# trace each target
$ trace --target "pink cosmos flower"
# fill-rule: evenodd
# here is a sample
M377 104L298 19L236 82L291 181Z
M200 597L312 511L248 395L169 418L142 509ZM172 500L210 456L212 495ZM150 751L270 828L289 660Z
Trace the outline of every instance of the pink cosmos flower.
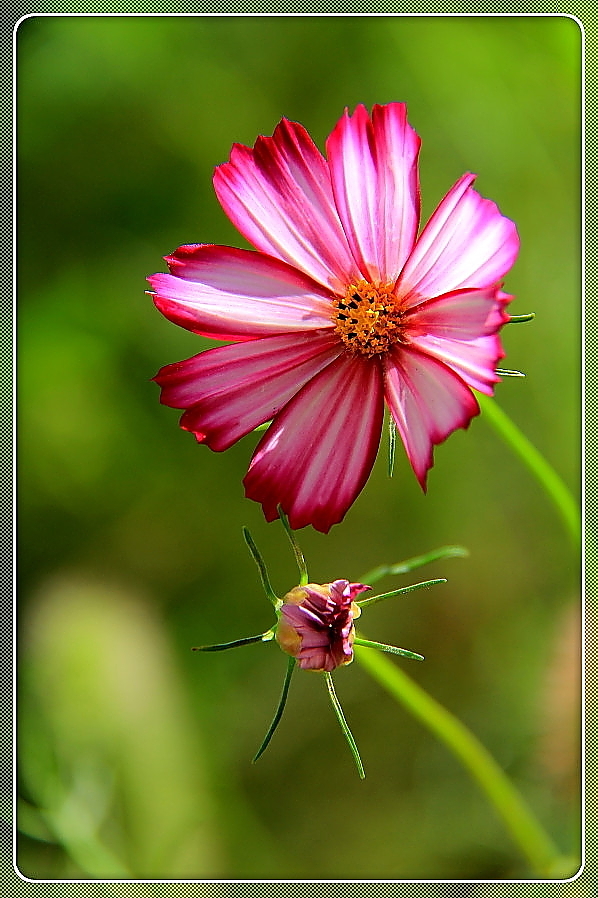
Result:
M262 504L267 521L275 519L281 506L295 530L309 524L324 532L341 519L364 486L377 455L386 401L422 489L433 460L433 447L480 412L472 388L492 396L497 363L504 355L497 332L510 319L504 307L513 298L501 291L501 281L516 259L519 243L515 225L472 188L475 175L464 174L442 200L419 235L420 202L418 168L419 137L407 122L405 104L392 103L344 114L327 140L325 158L300 124L283 119L270 137L259 136L253 148L234 144L229 161L215 169L214 186L223 210L256 251L206 244L182 246L166 259L170 271L149 277L156 306L170 320L194 332L232 342L161 369L156 377L164 404L185 410L180 425L214 450L223 451L261 424L274 419L255 450L245 481L246 495Z
M297 659L300 667L305 670L330 671L353 660L354 621L361 613L361 609L354 602L354 598L359 594L370 589L370 587L345 580L337 580L329 584L321 585L312 584L296 587L285 595L280 611L281 616L276 631L276 639L283 650Z

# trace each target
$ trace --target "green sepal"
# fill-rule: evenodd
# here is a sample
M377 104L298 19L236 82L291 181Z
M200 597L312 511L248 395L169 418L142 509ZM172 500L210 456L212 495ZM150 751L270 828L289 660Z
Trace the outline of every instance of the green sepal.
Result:
M273 719L261 745L253 759L252 763L256 762L266 749L279 723L283 713L287 698L291 679L296 663L296 659L289 655L287 669L279 702Z
M274 630L269 630L264 633L249 637L243 638L226 643L192 647L192 651L210 652L221 651L256 643L270 641L274 636Z
M524 377L526 376L523 372L513 369L496 368L495 371L500 376Z
M458 546L444 546L425 554L413 557L402 562L388 565L381 565L373 569L360 578L359 582L370 585L372 585L379 580L388 575L396 575L410 572L415 569L437 560L452 557L465 557L469 554L466 548Z
M288 538L291 544L299 571L300 577L299 586L305 586L309 581L308 570L306 561L304 555L297 542L293 531L289 523L288 519L280 504L277 509L281 521L283 525Z
M535 318L535 313L529 313L527 314L518 315L514 316L510 316L508 323L523 323L531 321Z
M354 640L354 645L370 648L378 649L380 651L397 655L413 660L424 661L424 656L418 653L414 652L390 645L364 639L356 636Z
M245 541L254 560L258 568L262 584L267 596L274 606L277 611L281 607L282 602L274 591L270 583L265 563L247 527L243 527L242 530Z
M361 608L363 608L394 596L406 594L416 590L424 588L441 583L447 582L446 578L438 578L414 584L385 593L355 602Z
M256 427L252 432L255 433L260 433L265 431L268 429L272 422L271 420L268 421Z
M326 681L331 702L339 723L347 741L355 762L357 768L358 774L361 779L365 779L365 772L356 743L345 718L343 711L335 691L331 673L325 672Z

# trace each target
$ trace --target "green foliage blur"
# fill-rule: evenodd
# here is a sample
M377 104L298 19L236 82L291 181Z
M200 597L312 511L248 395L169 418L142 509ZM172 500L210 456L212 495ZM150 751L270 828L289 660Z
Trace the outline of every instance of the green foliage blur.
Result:
M424 219L463 171L477 172L477 188L517 222L523 247L505 288L516 296L512 314L536 313L535 322L505 328L506 366L525 371L526 379L504 379L496 399L577 494L579 477L580 231L580 31L567 17L206 16L70 17L27 18L18 28L18 314L20 557L19 674L19 870L29 878L300 879L512 879L532 875L492 810L455 759L354 664L337 672L335 683L368 773L360 783L319 676L299 673L294 679L285 716L267 752L254 767L250 762L274 713L287 661L273 642L208 656L190 652L192 645L231 640L264 631L273 617L240 531L247 524L268 563L273 586L281 595L298 582L295 562L280 523L265 524L260 507L244 498L241 481L258 437L249 435L224 454L212 453L179 428L177 411L161 406L153 376L160 367L215 345L165 321L145 293L145 276L165 268L161 257L186 242L246 245L221 211L210 184L214 166L226 160L233 141L250 144L285 116L303 122L320 146L346 106L406 100L411 122L422 137L421 174ZM394 660L474 731L502 765L564 853L579 851L579 562L553 504L482 417L437 448L427 495L423 495L399 445L393 480L388 479L385 442L369 482L343 523L324 536L308 528L298 534L313 580L358 579L365 571L449 544L467 546L469 557L436 562L415 576L383 580L380 592L428 577L448 577L448 583L367 609L366 635L424 653L425 663Z

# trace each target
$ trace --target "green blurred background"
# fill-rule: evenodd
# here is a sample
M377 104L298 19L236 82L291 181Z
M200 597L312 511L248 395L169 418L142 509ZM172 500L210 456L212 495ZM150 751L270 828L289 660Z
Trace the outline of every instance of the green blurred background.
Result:
M422 139L421 174L424 217L466 169L479 173L478 189L518 223L523 249L505 287L517 296L512 313L537 312L535 322L505 329L506 364L528 375L499 385L497 399L577 494L579 473L580 189L580 32L575 22L563 17L197 17L31 17L18 28L19 241L20 717L20 871L30 878L95 877L289 879L519 878L531 875L490 806L451 755L355 665L337 672L337 689L366 765L367 780L360 782L318 676L296 675L282 725L258 765L249 764L275 710L286 661L273 644L216 655L193 655L191 645L234 639L270 626L270 609L240 533L246 523L266 558L279 594L296 584L296 568L280 524L266 525L259 506L244 499L241 481L257 438L251 435L224 454L214 454L178 428L178 412L159 405L156 369L213 345L165 321L145 294L145 276L165 267L160 257L186 242L245 245L216 202L210 176L235 141L251 144L259 133L270 134L282 115L303 122L320 146L346 106L403 100ZM565 853L578 851L579 561L546 495L482 418L438 448L424 497L401 450L389 482L384 446L370 481L344 521L326 537L308 528L298 534L314 580L358 579L366 570L447 544L466 545L471 556L429 565L423 576L448 578L449 583L376 607L367 614L367 635L425 653L425 664L395 661L474 730L506 770ZM381 583L387 589L423 578L418 574Z

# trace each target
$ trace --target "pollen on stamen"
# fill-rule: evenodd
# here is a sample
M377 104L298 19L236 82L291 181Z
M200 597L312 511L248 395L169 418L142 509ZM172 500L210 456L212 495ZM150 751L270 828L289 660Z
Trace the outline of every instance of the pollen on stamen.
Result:
M401 340L403 328L403 311L394 291L392 284L376 284L363 280L348 285L344 297L333 301L335 329L350 352L362 354L367 357L386 352L393 343Z

